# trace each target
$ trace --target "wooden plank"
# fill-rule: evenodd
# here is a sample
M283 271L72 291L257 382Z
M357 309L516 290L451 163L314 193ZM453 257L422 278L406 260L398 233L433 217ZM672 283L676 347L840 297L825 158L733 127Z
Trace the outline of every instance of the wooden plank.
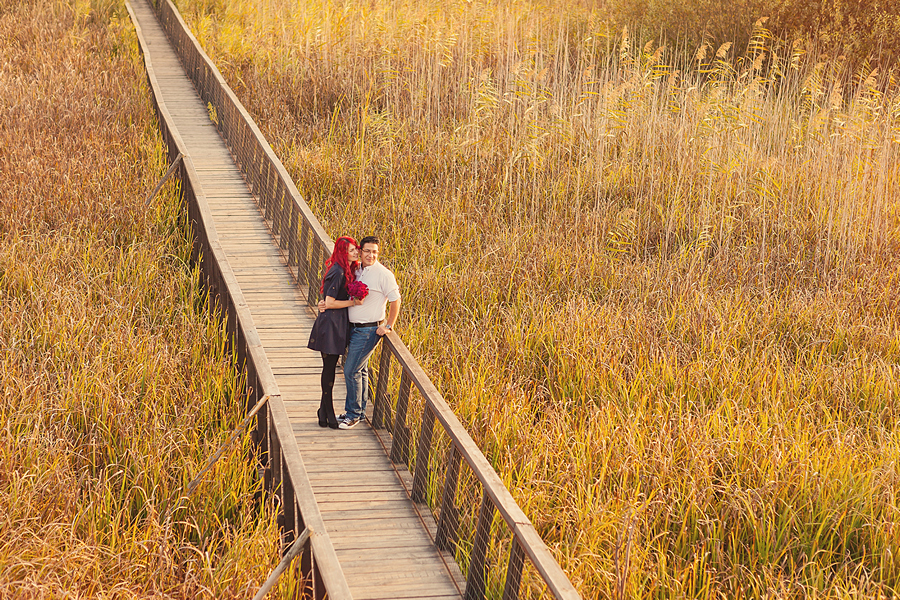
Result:
M331 534L339 537L351 533L355 535L381 531L392 530L400 531L405 529L416 530L422 530L422 523L418 516L411 513L389 515L384 517L372 517L364 519L343 521L329 520L328 529Z
M272 360L272 372L276 375L294 376L295 375L310 375L317 379L322 370L322 360L316 356L311 356L307 357L298 357L293 359L288 363Z
M383 448L378 444L373 442L370 436L356 436L341 435L329 438L308 436L303 438L305 456L313 457L318 453L326 452L351 455L351 454L368 453L376 455L375 452L383 455ZM306 416L315 415L313 407L318 406L318 402L309 402L311 412ZM337 430L344 434L345 430ZM290 415L296 417L296 412ZM317 428L323 430L327 428ZM310 433L315 434L315 430Z
M273 369L277 369L283 366L311 365L320 370L322 369L322 359L318 352L313 351L303 346L293 346L284 348L276 348L266 347L266 354ZM343 378L342 369L336 371L339 377Z
M440 563L440 558L434 549L423 546L406 548L383 549L379 552L381 565L390 567L391 563L399 563L414 562L421 567L428 562ZM355 568L365 568L368 561L363 554L374 554L355 549L335 550L344 568L351 571ZM452 586L448 579L444 579L448 586Z
M391 591L382 592L378 587L365 588L357 590L358 589L350 587L353 594L354 600L445 600L449 598L461 598L460 594L448 595L445 594L439 595L429 592L422 592L426 595L417 595L401 596Z
M334 502L320 505L319 509L325 519L343 518L338 514L352 514L353 518L366 519L384 515L394 515L407 511L411 511L411 503L405 500L401 501L362 500L355 501ZM341 473L348 474L347 470Z
M233 248L225 248L225 254L229 259L233 256L237 258L259 254L265 256L275 256L281 259L282 255L280 250L277 247L273 246L272 237L268 236L256 236L252 238L247 238Z
M255 312L251 307L253 314L253 320L258 326L267 327L281 326L293 328L295 337L301 338L309 332L312 328L314 322L305 311L301 311L299 308L291 311L282 310L277 312L272 310L265 310L261 309ZM276 307L266 307L271 309Z
M332 492L339 493L350 493L370 490L374 492L388 491L392 491L396 490L396 481L390 481L380 484L372 483L367 481L350 483L340 480L331 479L320 483L312 484L313 491L318 499L320 493L328 493ZM390 525L385 529L391 529Z
M398 545L412 541L412 543L417 544L422 540L426 540L430 545L430 539L421 527L421 523L402 529L394 530L390 527L389 523L385 522L385 532L378 536L372 536L372 530L357 530L349 529L341 532L340 539L348 541L353 544L370 542L377 543L383 539L389 539L396 538Z
M375 509L371 507L354 506L352 507L344 507L340 510L321 511L325 506L320 506L320 510L323 519L329 532L335 531L335 524L351 521L355 521L358 528L364 528L369 521L377 522L405 517L413 517L417 516L411 510L407 513L398 513L397 507L389 507L385 509ZM376 530L383 526L379 524ZM419 525L421 528L421 520Z
M310 357L321 358L320 353L305 347L314 321L306 314L297 311L290 313L268 312L264 310L253 310L252 312L255 323L259 323L260 328L271 329L280 327L287 333L292 333L296 342L303 344L302 348L305 349ZM321 359L319 363L321 366Z
M374 471L366 475L364 479L349 481L343 478L334 476L332 471L324 471L320 473L309 473L309 479L314 489L330 487L344 487L352 483L358 485L385 485L389 484L393 486L398 486L398 479L395 472L383 471Z
M377 571L365 568L369 562L366 556L354 556L342 551L337 551L339 558L347 561L348 571L359 573L359 587L355 588L351 583L351 589L355 600L361 598L404 598L419 597L426 594L430 597L452 597L459 592L456 587L449 581L445 574L440 579L436 574L438 569L429 569L424 572L427 576L416 578L411 577L402 579L394 577L388 577L390 573L382 574L385 578L377 578ZM358 565L355 572L352 565ZM441 567L439 562L434 567ZM423 566L420 562L419 569ZM351 559L363 559L355 561Z
M293 346L286 348L266 348L266 354L273 369L281 366L308 365L314 365L321 369L322 367L322 356L314 350L311 350L305 346ZM335 373L342 373L344 368L339 366Z
M393 473L394 469L390 463L378 462L370 462L360 459L349 465L347 460L325 461L309 461L306 467L308 473L314 473L321 472L330 473L339 472L349 477L359 477L376 471L380 471ZM402 508L398 506L395 508Z
M379 444L372 442L371 436L363 435L351 436L347 430L328 430L330 432L339 431L339 434L323 436L313 429L308 429L308 435L295 436L305 444L304 456L309 456L310 460L321 456L325 453L329 453L335 456L383 456L384 452ZM306 425L310 423L310 417L315 415L313 408L318 406L318 402L310 402ZM318 427L317 420L315 424L323 433L327 428ZM303 416L300 414L300 422L303 423ZM295 411L291 416L296 417L297 415Z
M323 503L356 502L368 500L373 501L400 501L405 502L409 499L405 493L396 489L386 490L374 490L370 488L352 492L348 491L336 491L316 493L317 501Z
M267 306L251 306L251 311L256 319L257 315L265 317L277 317L281 316L294 317L302 317L309 326L313 325L314 319L310 314L306 307L290 306L280 306L276 304Z
M276 272L286 278L288 277L280 254L276 252L266 253L265 252L238 252L226 253L226 255L231 254L232 258L229 260L232 270L237 269L253 267L260 267L264 268L273 267L277 267Z
M417 592L412 595L402 595L391 590L383 591L376 587L358 589L350 587L354 600L445 600L453 598L462 598L459 594L450 595L446 594L438 594L427 591Z
M388 470L393 471L393 467L390 461L382 460L378 454L374 454L366 448L346 448L339 451L332 449L323 449L315 451L306 447L304 455L304 459L311 469L315 467L328 467L328 471L339 471L345 473L360 471L368 472L372 470ZM403 500L408 499L404 491ZM352 466L347 464L352 462Z
M357 572L361 574L365 572L365 577L361 578L366 587L378 588L383 584L391 582L406 582L410 589L417 584L427 583L436 580L439 588L448 583L445 571L440 564L428 564L433 561L418 564L420 568L407 571L382 573L372 569L372 561L366 561L359 565ZM456 589L455 585L450 589Z
M350 551L338 551L338 555L345 558L347 566L359 573L358 582L359 590L373 589L379 593L385 594L391 592L417 594L429 593L438 594L453 594L457 592L457 588L448 578L442 564L436 560L428 561L423 564L419 561L419 568L380 572L372 568L374 563L371 559L373 552L363 553L356 551L356 556ZM406 565L407 561L401 559L395 560L387 559L395 566ZM359 597L354 593L354 599Z

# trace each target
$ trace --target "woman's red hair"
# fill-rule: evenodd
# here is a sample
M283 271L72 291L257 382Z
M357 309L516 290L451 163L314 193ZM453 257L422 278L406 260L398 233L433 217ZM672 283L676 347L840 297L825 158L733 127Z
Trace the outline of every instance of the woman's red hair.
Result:
M356 271L359 265L358 261L350 262L348 252L350 245L359 246L354 238L347 236L339 237L335 242L333 252L330 258L325 262L325 276L333 264L337 264L343 269L347 284L354 280ZM324 274L320 289L320 294L324 294Z

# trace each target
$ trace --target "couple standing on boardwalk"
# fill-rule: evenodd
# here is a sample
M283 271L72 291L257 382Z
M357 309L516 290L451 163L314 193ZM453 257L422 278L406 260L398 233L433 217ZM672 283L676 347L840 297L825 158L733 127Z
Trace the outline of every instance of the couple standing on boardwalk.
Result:
M351 237L345 236L335 241L333 253L326 263L326 271L320 290L319 313L312 329L308 347L322 353L323 367L321 378L322 395L318 415L318 423L322 427L349 429L364 420L369 391L368 374L368 360L380 338L391 330L399 314L401 297L394 274L378 261L379 239L374 236L363 237L359 244ZM333 406L333 388L338 358L346 353L344 372L347 393L343 414L336 418ZM386 311L387 302L391 307Z

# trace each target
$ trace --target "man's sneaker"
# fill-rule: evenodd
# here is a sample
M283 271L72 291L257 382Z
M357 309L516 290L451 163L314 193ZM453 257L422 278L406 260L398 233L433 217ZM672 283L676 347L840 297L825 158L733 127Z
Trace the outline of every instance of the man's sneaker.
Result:
M337 421L343 421L347 419L348 417L346 413L343 413L337 417Z
M345 430L350 429L354 427L363 420L360 418L349 418L342 420L339 424L339 429Z

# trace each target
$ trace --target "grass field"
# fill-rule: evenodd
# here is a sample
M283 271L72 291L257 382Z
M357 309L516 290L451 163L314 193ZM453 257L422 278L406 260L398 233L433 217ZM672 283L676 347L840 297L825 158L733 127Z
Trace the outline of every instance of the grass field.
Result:
M900 369L900 92L894 74L860 60L822 59L809 43L777 40L761 21L745 47L709 44L674 50L632 39L584 3L479 2L345 2L262 0L180 0L187 21L254 116L331 235L380 233L385 261L397 271L405 298L400 333L475 436L585 598L892 597L900 586L898 488Z
M30 0L0 4L0 255L0 598L199 598L250 597L277 561L279 537L270 509L254 498L259 486L244 443L232 448L167 526L163 514L241 418L238 374L225 354L222 325L206 313L196 271L188 263L190 244L177 219L180 209L172 184L147 207L144 201L166 168L137 44L123 4Z

